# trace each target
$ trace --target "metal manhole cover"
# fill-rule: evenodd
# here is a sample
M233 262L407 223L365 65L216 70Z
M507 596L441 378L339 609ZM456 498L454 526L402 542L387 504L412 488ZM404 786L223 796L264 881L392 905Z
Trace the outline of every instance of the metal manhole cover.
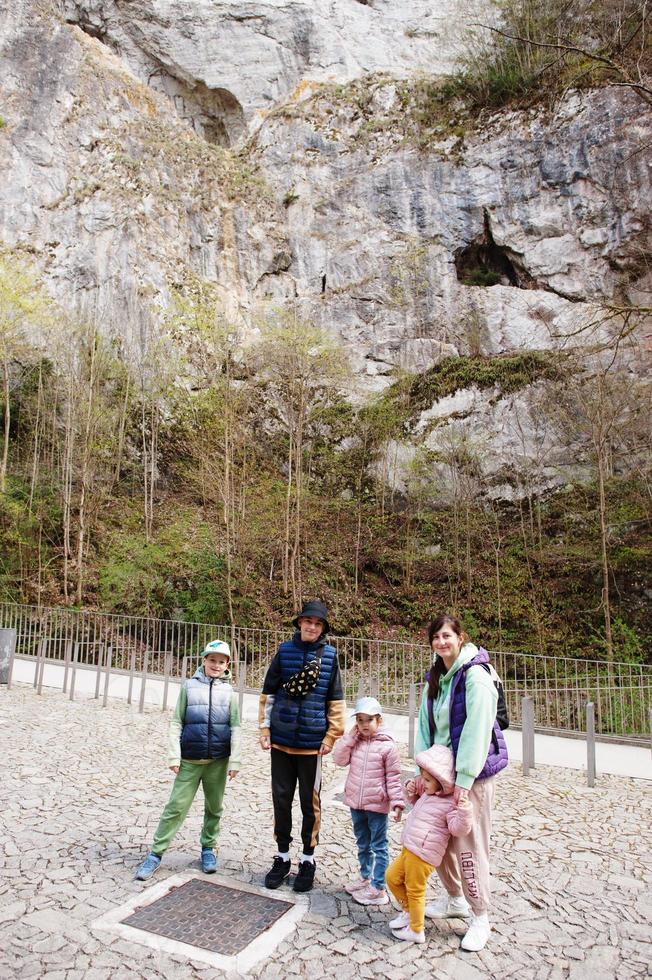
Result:
M121 920L125 925L224 955L236 955L292 908L294 904L221 885L195 879L172 889L161 898L149 905L138 909L126 919Z

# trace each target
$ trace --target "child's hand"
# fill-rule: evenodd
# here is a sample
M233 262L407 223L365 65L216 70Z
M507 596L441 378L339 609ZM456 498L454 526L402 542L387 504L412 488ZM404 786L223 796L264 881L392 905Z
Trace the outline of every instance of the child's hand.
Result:
M406 782L405 787L406 792L410 795L414 795L416 792L416 780L412 778Z
M397 823L401 821L403 813L403 809L400 807L395 807L393 813L393 820Z
M238 770L233 770L233 769L228 771L228 776L230 780L236 778L238 774Z
M469 790L456 785L453 792L453 799L456 804L469 799Z
M173 765L169 767L172 772L176 774L178 774L180 767L179 765Z

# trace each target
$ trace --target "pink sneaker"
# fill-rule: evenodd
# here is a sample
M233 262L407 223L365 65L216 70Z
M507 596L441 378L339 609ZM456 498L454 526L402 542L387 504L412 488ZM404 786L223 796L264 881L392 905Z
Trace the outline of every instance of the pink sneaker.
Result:
M376 889L370 883L366 888L356 891L353 895L353 900L362 905L371 906L377 906L384 905L389 903L389 899L384 889Z
M345 885L345 891L352 895L370 885L370 879L365 879L359 878Z

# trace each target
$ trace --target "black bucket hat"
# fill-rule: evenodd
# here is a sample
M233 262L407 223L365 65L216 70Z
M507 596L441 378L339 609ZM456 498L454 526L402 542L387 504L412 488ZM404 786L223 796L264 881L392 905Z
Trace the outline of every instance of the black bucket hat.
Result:
M311 600L304 603L302 608L292 622L295 627L299 629L299 619L306 617L315 617L320 619L325 623L324 633L330 632L330 626L328 622L328 611L326 605L322 602L318 600Z

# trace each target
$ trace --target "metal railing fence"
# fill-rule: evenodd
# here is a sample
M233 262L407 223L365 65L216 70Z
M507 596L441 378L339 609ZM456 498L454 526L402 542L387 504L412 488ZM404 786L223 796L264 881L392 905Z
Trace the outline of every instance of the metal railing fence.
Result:
M230 643L236 672L241 671L247 690L260 690L268 664L281 641L291 636L291 631L213 625L66 609L0 603L0 626L17 630L16 656L69 663L180 679L184 657L187 674L191 676L201 660L201 651L209 640L222 639ZM493 652L491 658L503 682L511 723L518 727L521 722L521 698L530 695L536 706L536 729L581 732L585 730L585 707L588 700L594 704L596 733L646 740L649 715L652 704L652 666L615 663L609 667L603 662L517 653ZM412 683L421 686L432 660L426 644L345 637L330 637L339 655L346 700L353 701L361 691L375 694L389 711L406 711Z

